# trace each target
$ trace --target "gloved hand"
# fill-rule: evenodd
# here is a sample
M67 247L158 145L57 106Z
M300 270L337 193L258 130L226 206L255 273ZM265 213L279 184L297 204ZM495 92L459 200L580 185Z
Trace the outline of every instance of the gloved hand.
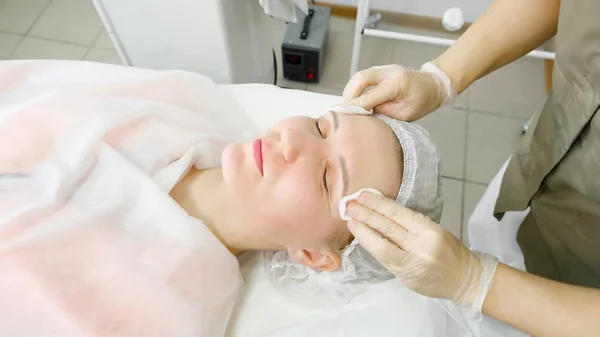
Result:
M419 70L410 69L397 65L389 65L370 68L356 73L347 84L343 92L344 103L348 106L359 106L366 110L372 109L376 113L383 114L404 121L414 121L437 109L447 103L452 104L457 96L456 90L445 73L432 63L427 63ZM369 86L374 86L370 90L364 91Z
M452 300L461 306L469 318L479 318L484 299L491 285L498 262L494 257L469 250L453 235L427 217L403 207L389 199L366 191L355 201L350 202L345 213L353 219L348 222L348 227L359 243L403 283L406 287L425 296Z

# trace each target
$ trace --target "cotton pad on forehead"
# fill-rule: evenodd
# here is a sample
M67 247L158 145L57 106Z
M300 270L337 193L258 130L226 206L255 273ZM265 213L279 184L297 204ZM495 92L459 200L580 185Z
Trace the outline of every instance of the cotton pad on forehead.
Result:
M373 114L373 110L366 110L360 107L356 106L338 106L340 105L332 107L328 110L331 112L335 112L343 114L356 115L371 115Z
M364 188L355 193L348 196L343 197L340 201L339 206L339 210L340 216L344 221L348 221L352 219L352 218L346 215L346 213L347 203L353 200L355 200L359 198L362 193L366 191L372 193L382 196L384 195L381 192L376 189L372 188Z

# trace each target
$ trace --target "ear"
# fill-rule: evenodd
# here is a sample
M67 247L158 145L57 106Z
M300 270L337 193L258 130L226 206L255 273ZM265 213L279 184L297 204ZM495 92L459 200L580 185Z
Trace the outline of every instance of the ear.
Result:
M299 249L297 250L289 251L289 253L292 257L296 261L306 266L324 271L331 271L339 269L341 266L341 261L340 256L332 251L319 251L303 249Z

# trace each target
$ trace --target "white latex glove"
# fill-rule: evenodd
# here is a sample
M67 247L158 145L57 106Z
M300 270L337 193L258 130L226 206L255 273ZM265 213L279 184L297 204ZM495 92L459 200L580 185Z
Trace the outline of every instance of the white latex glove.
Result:
M491 285L498 262L496 258L469 250L452 234L427 217L399 205L392 200L376 194L365 192L355 201L348 203L346 214L352 218L348 223L348 227L359 243L367 250L408 288L425 296L452 300L465 309L468 318L480 318L483 302Z
M397 65L389 65L370 68L356 73L347 84L343 92L345 106L359 106L366 110L373 109L375 113L383 114L404 121L414 121L439 108L444 104L452 104L456 98L457 92L447 75L432 63L426 63L419 71ZM369 90L365 91L368 87L373 87Z

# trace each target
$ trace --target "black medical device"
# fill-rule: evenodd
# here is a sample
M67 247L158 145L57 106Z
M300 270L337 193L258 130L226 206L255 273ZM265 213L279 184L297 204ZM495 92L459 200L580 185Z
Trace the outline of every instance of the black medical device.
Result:
M283 74L284 78L295 81L311 83L317 83L322 75L324 54L327 40L328 30L331 11L329 7L310 5L308 11L308 15L304 15L301 11L297 23L292 23L288 24L285 36L282 45L282 54Z

